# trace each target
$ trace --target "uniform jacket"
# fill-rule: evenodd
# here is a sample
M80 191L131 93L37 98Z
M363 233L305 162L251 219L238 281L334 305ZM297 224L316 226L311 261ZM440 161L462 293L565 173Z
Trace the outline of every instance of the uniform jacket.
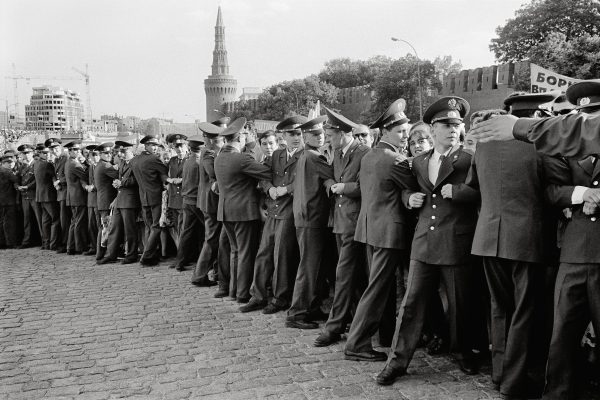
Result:
M359 175L361 162L364 155L370 151L369 147L362 144L355 138L342 158L342 149L337 149L334 154L333 165L335 183L344 183L344 189L342 194L332 194L336 200L333 209L333 233L346 233L355 234L356 224L361 204ZM331 185L326 188L330 191Z
M117 190L112 186L113 180L119 178L119 171L114 169L112 164L103 160L100 160L94 169L94 183L97 196L97 206L99 211L106 211L110 210L110 205L117 195Z
M478 144L466 184L479 191L481 196L481 207L472 248L472 254L481 256L496 257L527 262L542 262L544 241L542 233L544 214L544 203L543 164L541 156L537 154L533 145L517 141L483 143Z
M237 149L230 145L225 145L215 160L214 167L219 189L219 199L217 217L218 221L251 221L260 219L259 201L260 197L257 187L258 181L271 179L271 172L268 166L259 163L248 154L243 154Z
M215 151L204 147L201 151L199 163L199 178L197 200L197 207L204 213L217 214L218 209L219 195L211 190L212 185L217 182L214 168L214 164L216 155Z
M141 206L138 184L134 175L132 165L133 160L128 163L121 161L119 165L119 179L121 182L116 198L116 208L140 208Z
M87 193L87 207L90 207L97 208L97 190L95 182L95 172L96 165L88 165L88 181L89 185L93 185L93 187L92 191L88 192Z
M429 162L434 150L430 151L415 158L412 163L412 173L416 177L419 187L418 191L426 194L423 206L417 210L419 212L417 225L415 229L411 250L411 258L428 264L441 265L455 265L466 264L471 253L471 247L477 221L477 205L479 198L479 192L471 187L464 185L471 165L472 154L460 146L456 146L441 163L437 180L434 186L429 179ZM441 194L441 188L447 184L452 184L452 199L444 199ZM408 209L408 199L414 191L406 189L403 193L403 202Z
M145 151L132 159L130 163L139 189L139 196L142 206L154 206L161 205L162 199L163 186L166 182L168 171L167 166L159 159L157 155Z
M256 161L260 161L263 157L263 153L258 141L254 141L252 142L248 142L244 148L244 149L242 153L251 155Z
M545 170L549 184L546 190L546 194L549 202L559 209L572 207L572 218L568 221L563 235L560 259L561 262L572 263L600 263L600 247L597 242L600 237L600 212L588 216L582 212L583 205L572 205L571 198L575 186L582 186L592 188L600 188L600 161L596 161L595 167L593 161L594 156L588 156L581 159L561 158L545 159Z
M88 172L80 162L70 158L65 164L65 175L67 183L67 187L66 206L87 206L87 193L83 187L88 184Z
M199 178L200 168L199 162L200 160L200 153L191 152L183 164L182 173L182 189L183 203L196 206L198 199Z
M182 194L182 183L178 184L168 183L168 208L181 209L183 201ZM191 155L186 158L180 160L177 156L171 158L167 166L168 168L168 178L182 178L184 164L191 156Z
M279 219L294 219L293 208L293 201L294 183L296 175L297 162L303 152L303 148L299 148L287 161L287 150L285 149L275 151L267 164L270 166L272 173L272 179L269 181L261 181L261 187L266 195L265 204L267 208L267 215L272 218ZM268 195L268 190L273 187L281 187L285 186L287 190L287 194L274 200Z
M34 163L34 172L36 183L36 191L35 198L36 202L52 202L57 201L57 192L53 184L56 176L54 164L43 160L39 160Z
M18 184L18 176L10 170L0 166L0 206L7 206L16 205L17 201L17 192L16 187Z
M330 203L326 187L334 182L333 167L327 163L326 158L317 151L319 150L306 147L298 159L296 169L296 176L294 181L293 204L294 223L296 227L317 228L326 228L329 216L330 207Z
M60 183L59 189L57 191L57 200L59 201L66 200L67 196L67 182L65 172L65 167L68 157L68 156L63 154L59 157L57 157L54 163L55 167L55 174L54 181L58 180Z
M402 202L402 190L410 189L415 190L417 186L406 157L398 153L396 149L384 142L380 142L377 146L370 151L362 158L359 176L361 192L361 207L356 227L355 240L376 247L394 249L407 249L409 245L407 226L409 222L407 212Z
M19 186L26 186L27 190L21 192L21 198L28 200L35 200L36 192L36 188L35 173L34 173L36 161L34 160L28 165L24 163L20 166L18 175L19 177Z

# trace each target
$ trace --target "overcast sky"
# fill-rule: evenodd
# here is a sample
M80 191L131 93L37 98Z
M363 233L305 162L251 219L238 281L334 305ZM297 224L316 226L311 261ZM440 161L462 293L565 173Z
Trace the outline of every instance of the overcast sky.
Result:
M488 47L497 26L503 24L525 0L171 0L0 0L0 76L12 75L11 63L15 63L18 76L78 77L72 66L84 70L87 62L91 79L91 100L94 117L107 114L166 117L185 122L205 118L205 100L203 80L210 74L217 8L221 4L226 32L226 44L231 72L238 81L238 96L243 87L266 87L274 83L318 73L326 61L338 57L365 59L377 55L400 57L412 51L406 44L391 41L390 37L395 36L411 42L421 58L433 60L437 55L449 55L462 62L464 69L494 64L494 58ZM21 116L34 86L50 84L79 91L85 100L85 87L81 80L18 80ZM14 100L14 80L4 79L0 88L1 110L7 100L12 111Z

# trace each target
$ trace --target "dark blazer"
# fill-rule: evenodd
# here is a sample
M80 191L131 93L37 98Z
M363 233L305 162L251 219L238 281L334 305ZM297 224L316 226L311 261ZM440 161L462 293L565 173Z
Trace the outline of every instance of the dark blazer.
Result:
M26 186L27 190L20 192L23 199L30 200L35 200L36 194L36 184L34 171L36 162L35 160L30 164L21 164L18 174L19 180L19 186Z
M132 169L132 160L128 163L121 161L119 165L119 179L121 182L116 198L116 207L119 208L135 209L141 207L138 184Z
M344 188L343 193L334 195L335 201L333 212L333 232L355 234L356 224L361 205L359 171L362 159L371 149L354 139L343 158L342 155L342 149L337 149L334 154L333 163L334 175L335 183L344 183ZM332 184L331 183L327 188L329 192Z
M540 119L520 118L516 123L513 129L514 138L535 143L536 150L551 155L560 155L580 159L591 154L600 154L600 140L598 136L600 129L600 111L589 114L585 113L571 114L549 118Z
M17 175L10 170L0 166L0 206L7 206L16 205L17 201L17 191L15 186L18 185L19 180Z
M296 176L294 181L293 202L293 206L294 222L296 227L313 228L326 228L328 222L330 207L330 203L326 187L334 182L333 167L327 163L326 158L320 154L318 150L306 147L298 159L296 169Z
M54 164L43 160L39 160L35 162L34 168L34 172L36 183L36 189L35 200L38 202L52 202L57 201L57 192L53 184L56 176Z
M272 176L271 181L261 181L261 187L266 195L265 204L267 208L267 215L272 218L279 219L291 219L294 217L293 210L293 201L294 183L296 175L297 162L304 150L300 148L287 160L287 150L285 149L275 151L267 164L271 166ZM284 185L287 189L287 194L274 200L268 195L268 190L273 187L279 187Z
M582 186L592 188L600 188L600 160L593 164L593 156L588 156L579 160L570 158L545 158L545 170L549 184L546 190L546 194L549 202L559 209L572 207L572 218L567 222L563 236L560 259L561 262L572 263L600 263L600 247L597 242L600 237L600 212L590 215L583 214L583 204L572 205L571 198L575 186Z
M183 202L182 193L182 188L183 182L178 184L169 183L167 187L168 193L168 208L181 209ZM171 158L167 166L168 170L168 178L182 178L183 168L184 170L184 164L191 156L191 155L186 158L180 160L177 156Z
M219 195L211 190L213 183L217 182L214 167L216 154L214 151L204 147L201 151L198 175L198 183L197 206L203 213L213 214L217 214L219 199Z
M214 168L219 188L219 199L217 217L218 221L251 221L260 219L259 201L260 197L257 187L258 180L266 180L271 179L271 172L268 166L263 165L247 154L243 154L237 149L230 145L225 145L215 160Z
M54 164L55 166L55 175L54 180L59 180L60 186L57 192L57 200L59 201L66 200L67 196L67 182L65 172L65 166L68 159L67 155L63 154L55 160Z
M472 158L472 154L459 146L455 146L441 163L437 180L434 186L429 179L429 162L434 150L430 151L415 158L412 163L412 171L417 180L419 187L419 191L426 194L423 206L418 209L418 221L414 234L411 250L411 259L434 265L451 265L466 264L470 255L473 237L477 221L477 203L479 199L479 192L471 187L464 184L470 168ZM441 188L447 184L452 184L452 199L444 199L441 194ZM409 196L416 191L406 189L403 193L403 201L407 209Z
M88 173L81 163L73 159L68 159L65 165L65 175L67 182L67 189L66 206L87 206L87 193L83 186L88 184Z
M409 222L407 212L402 202L402 190L410 189L415 190L417 186L406 157L400 154L390 145L381 141L377 146L370 151L362 158L359 176L361 193L361 207L356 227L355 240L376 247L394 249L405 249L409 248L407 226Z
M200 157L200 153L191 152L182 166L182 187L181 187L183 199L183 203L196 206L198 198L199 178L200 168L199 161Z
M159 159L157 155L145 151L134 157L130 162L133 173L139 189L139 196L142 206L154 206L161 205L162 201L162 195L163 187L166 182L168 171L167 166Z
M112 164L103 160L100 160L94 169L94 182L97 194L97 206L99 211L107 211L110 209L110 205L117 195L117 190L112 186L113 180L119 178L119 171L114 169Z
M90 207L97 208L97 188L96 188L94 172L96 167L95 165L88 165L88 182L89 184L94 186L93 190L91 192L87 192L87 207Z
M543 197L544 193L542 157L537 154L533 145L517 141L483 143L478 144L466 184L479 191L481 195L481 207L472 247L472 254L481 256L496 257L512 260L537 263L543 261L544 237L542 233L544 214Z

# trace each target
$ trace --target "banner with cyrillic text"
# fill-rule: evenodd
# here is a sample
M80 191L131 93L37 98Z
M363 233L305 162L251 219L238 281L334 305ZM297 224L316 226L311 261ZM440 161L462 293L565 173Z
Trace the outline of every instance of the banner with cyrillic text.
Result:
M581 80L562 75L550 70L543 68L538 65L532 63L530 64L531 78L531 93L541 93L553 91L559 91L564 93L570 85L581 81Z

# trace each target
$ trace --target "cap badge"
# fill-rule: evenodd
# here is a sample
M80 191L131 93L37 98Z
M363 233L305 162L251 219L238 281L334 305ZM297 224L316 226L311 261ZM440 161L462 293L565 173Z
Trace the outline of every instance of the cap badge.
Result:
M177 140L181 139L180 135L176 135L175 138Z
M457 112L455 111L449 111L447 114L448 117L451 118L459 118L459 116Z
M448 101L448 105L449 107L454 109L457 108L457 101L453 98L452 98Z
M589 104L590 104L590 98L588 97L584 97L579 100L579 105L581 106L585 106Z

